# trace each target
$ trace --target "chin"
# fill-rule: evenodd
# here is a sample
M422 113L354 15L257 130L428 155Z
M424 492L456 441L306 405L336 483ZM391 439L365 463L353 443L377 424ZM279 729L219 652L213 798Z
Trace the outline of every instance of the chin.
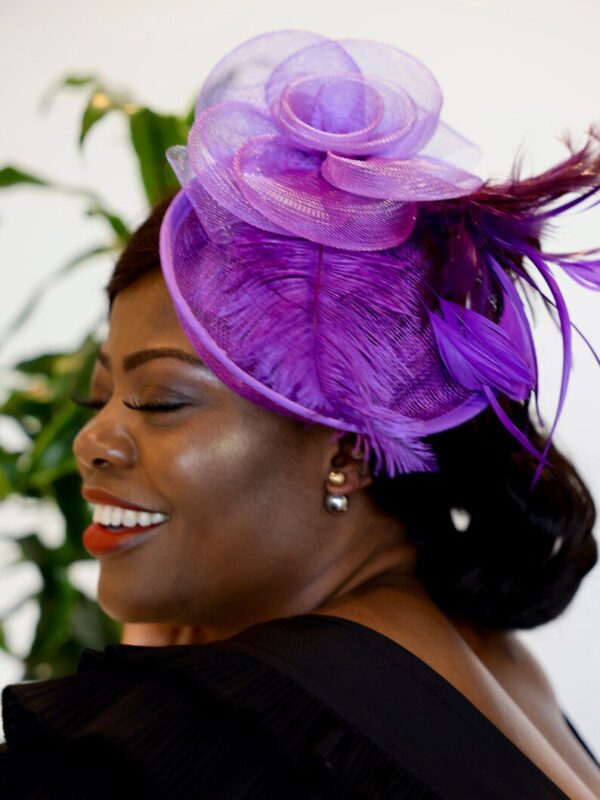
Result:
M155 602L156 598L152 598L137 595L126 585L121 582L117 585L116 581L108 576L104 576L101 569L97 593L97 602L101 609L111 618L120 623L133 623L162 622L165 614L165 608Z

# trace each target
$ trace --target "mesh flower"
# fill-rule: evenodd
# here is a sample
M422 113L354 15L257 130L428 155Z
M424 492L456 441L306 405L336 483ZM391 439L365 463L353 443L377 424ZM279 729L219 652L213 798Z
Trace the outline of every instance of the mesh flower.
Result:
M459 165L479 159L479 149L439 119L443 93L430 71L417 58L391 46L367 40L333 40L311 32L280 31L255 37L232 51L211 71L200 93L188 142L186 171L191 169L207 192L222 206L249 224L274 233L298 235L318 243L354 250L376 250L397 245L409 238L417 220L417 202L463 196L482 186L482 180ZM181 168L182 155L170 153L169 160L176 171Z

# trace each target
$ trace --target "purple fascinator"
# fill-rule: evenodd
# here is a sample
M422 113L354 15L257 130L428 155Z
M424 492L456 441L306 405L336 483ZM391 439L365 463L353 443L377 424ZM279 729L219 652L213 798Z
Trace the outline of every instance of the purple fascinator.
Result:
M439 119L443 94L433 74L413 56L388 44L358 39L333 40L310 32L286 30L259 35L236 48L215 66L201 88L187 145L170 147L165 154L182 187L169 206L160 231L161 267L181 324L194 349L223 383L250 401L278 413L356 435L356 449L375 454L375 472L400 473L437 470L434 453L423 437L461 424L491 405L502 423L539 461L532 485L538 480L564 400L571 366L571 319L548 262L558 265L582 285L600 290L600 259L584 258L590 253L550 254L541 252L539 238L549 220L600 189L599 134L593 131L585 147L554 169L533 179L492 186L471 172L480 155L479 148ZM498 400L498 393L525 403L538 389L537 362L532 332L518 288L536 290L558 313L563 341L563 373L558 410L543 453L538 451L508 417ZM557 209L546 206L567 191L580 191L580 196ZM552 296L542 293L534 278L541 276Z

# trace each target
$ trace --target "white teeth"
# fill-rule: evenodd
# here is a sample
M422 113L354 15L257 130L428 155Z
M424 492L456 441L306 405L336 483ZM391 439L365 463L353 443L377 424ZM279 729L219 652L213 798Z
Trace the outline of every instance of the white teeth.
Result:
M130 509L125 509L122 513L122 524L127 527L134 527L136 524L136 520L137 516L135 511Z
M93 512L93 521L104 525L132 527L142 526L143 527L158 523L169 519L168 516L160 512L137 511L132 509L126 509L119 507L101 504L92 504Z

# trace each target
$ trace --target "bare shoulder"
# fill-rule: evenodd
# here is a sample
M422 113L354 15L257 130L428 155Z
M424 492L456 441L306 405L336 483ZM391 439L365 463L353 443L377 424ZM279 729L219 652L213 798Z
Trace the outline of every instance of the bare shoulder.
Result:
M544 668L516 633L484 629L467 621L457 621L447 616L418 590L392 591L389 587L379 586L367 594L359 593L332 601L310 613L338 615L370 627L409 650L432 668L462 694L531 760L571 797L579 800L600 798L600 777L598 768L573 735L563 717L553 688Z
M504 670L507 675L512 674L518 677L519 681L525 681L529 687L557 705L558 699L547 672L533 652L525 643L519 634L513 631L499 632L493 631L491 637L495 644L489 651L490 665L494 667L495 671Z
M529 691L534 690L544 696L545 699L557 704L557 698L547 672L538 659L516 631L500 631L482 627L466 621L449 618L451 623L470 648L492 674L503 684L513 682L517 685L526 685Z
M482 635L486 645L477 655L491 675L524 713L569 768L596 796L600 798L600 769L572 732L565 718L561 703L546 671L539 660L516 632L489 631Z

